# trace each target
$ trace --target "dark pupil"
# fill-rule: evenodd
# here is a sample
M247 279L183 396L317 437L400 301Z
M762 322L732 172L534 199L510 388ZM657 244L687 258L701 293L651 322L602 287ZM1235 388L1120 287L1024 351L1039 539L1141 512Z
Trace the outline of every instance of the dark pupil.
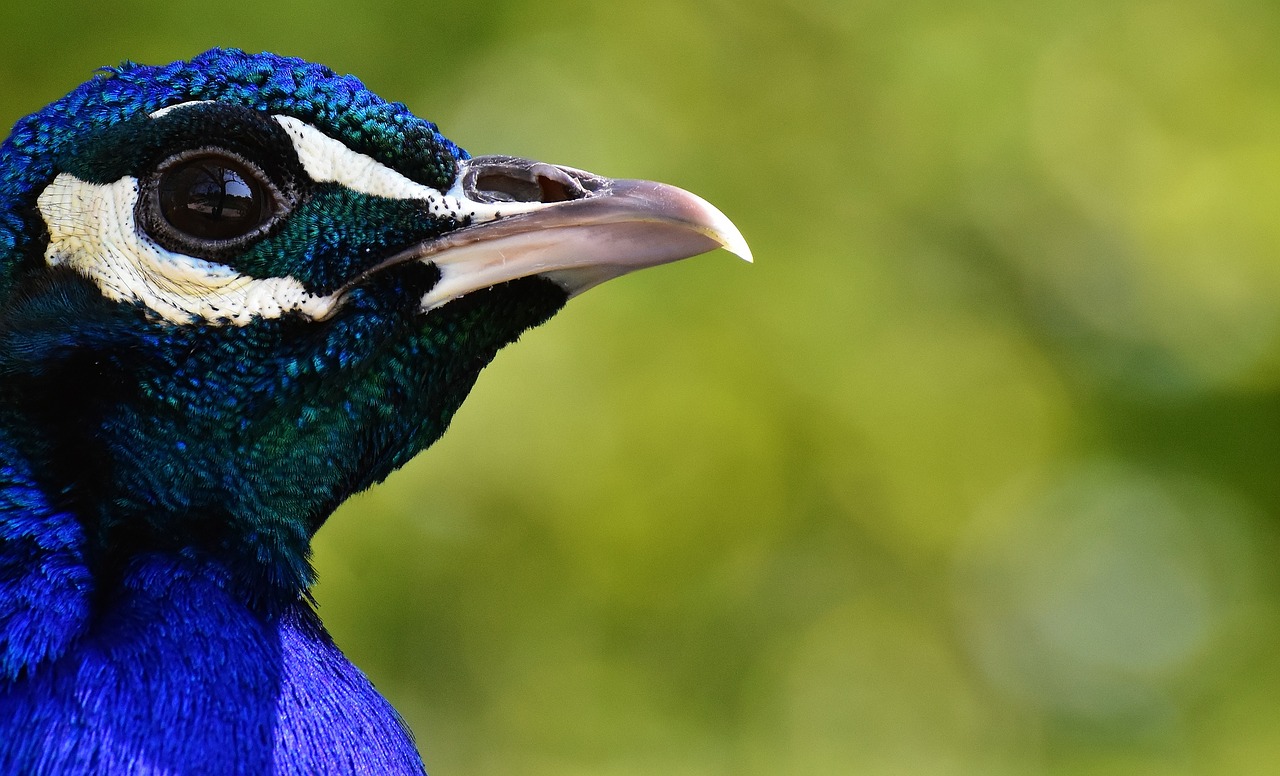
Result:
M267 197L256 177L242 166L231 160L218 157L202 157L183 162L162 173L159 188L160 211L173 227L194 237L209 240L224 240L244 236L265 222L270 216Z

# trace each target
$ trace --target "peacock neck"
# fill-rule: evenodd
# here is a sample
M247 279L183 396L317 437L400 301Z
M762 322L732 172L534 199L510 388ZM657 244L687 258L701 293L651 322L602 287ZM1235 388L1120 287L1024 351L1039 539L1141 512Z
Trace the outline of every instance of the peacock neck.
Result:
M94 609L61 652L0 685L0 729L20 732L0 744L0 773L135 773L140 765L157 772L264 773L423 773L422 763L400 718L363 675L338 650L305 600L300 599L274 615L247 609L228 583L230 575L215 563L160 552L135 558L112 591L98 596ZM10 634L21 614L10 601ZM43 610L27 610L26 619L44 618ZM55 740L66 744L50 751L43 743Z

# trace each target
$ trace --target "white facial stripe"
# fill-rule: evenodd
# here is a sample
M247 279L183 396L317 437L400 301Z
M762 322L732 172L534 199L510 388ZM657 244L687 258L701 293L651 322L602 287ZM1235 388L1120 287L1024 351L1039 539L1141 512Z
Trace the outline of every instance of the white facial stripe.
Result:
M37 203L51 236L45 257L50 266L69 265L94 281L108 299L140 303L170 323L185 324L199 321L245 325L255 318L277 318L289 311L297 311L315 320L329 316L338 303L337 295L319 297L308 292L301 283L292 277L253 278L221 265L165 250L136 227L134 215L139 191L138 181L130 176L106 185L88 183L63 172L40 195Z
M445 193L416 182L365 154L354 151L343 143L302 120L286 115L271 116L288 134L307 174L313 181L338 183L356 192L393 199L411 199L425 202L433 215L458 219L469 217L474 224L539 208L537 203L482 203L466 198L457 185ZM189 101L160 109L150 114L150 118L158 118L176 110L207 103L212 101Z
M441 198L439 191L410 180L402 174L378 162L367 155L355 152L339 141L294 117L277 115L273 117L287 132L307 174L316 182L335 182L361 193L395 199L417 199L431 202L434 207Z
M190 101L164 107L149 114L150 118L155 119L159 118L175 110L197 105L206 104L212 102L211 100L202 100L198 101Z
M354 151L340 141L325 134L313 126L293 117L277 115L273 117L288 133L307 175L317 182L334 182L360 193L394 199L410 199L424 202L433 215L459 220L469 216L473 224L491 221L503 215L512 215L537 209L541 203L484 203L465 198L458 185L444 193L414 181L367 155Z
M129 176L110 184L92 184L63 172L40 194L37 203L51 235L45 258L51 266L69 265L94 281L108 299L142 304L165 320L179 324L197 322L244 325L256 318L276 318L294 310L316 321L330 316L341 302L341 291L324 297L311 294L293 277L256 278L242 274L229 267L169 251L153 241L135 223L135 209L140 189L137 179ZM317 182L332 182L371 196L420 201L434 216L479 223L540 208L540 203L479 203L464 196L459 181L446 193L413 181L369 156L357 152L305 122L278 114L274 118L288 134L307 175ZM446 292L468 268L443 264L441 285ZM209 101L191 101L163 108L150 114L152 118ZM449 294L444 292L439 299L423 308L438 306Z

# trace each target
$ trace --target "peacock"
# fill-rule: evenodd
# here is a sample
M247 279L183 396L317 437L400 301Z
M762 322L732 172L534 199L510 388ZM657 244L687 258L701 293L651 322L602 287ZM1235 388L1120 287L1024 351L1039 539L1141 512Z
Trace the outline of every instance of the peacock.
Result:
M578 293L626 272L723 248L750 260L744 237L719 210L683 189L508 156L470 156L402 104L383 100L353 78L297 58L216 48L183 62L106 68L64 97L18 122L0 150L0 774L424 774L416 744L397 713L335 645L314 611L310 546L314 533L346 498L377 483L437 439L495 352L550 317Z

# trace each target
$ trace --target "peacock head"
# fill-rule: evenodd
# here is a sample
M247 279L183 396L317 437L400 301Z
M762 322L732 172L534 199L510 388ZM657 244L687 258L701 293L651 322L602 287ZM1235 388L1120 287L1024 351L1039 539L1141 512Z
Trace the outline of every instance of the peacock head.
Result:
M607 178L571 168L511 157L470 157L427 121L322 66L276 55L219 49L160 68L130 64L106 71L43 110L22 120L0 150L0 387L16 438L42 483L86 528L86 553L100 574L121 569L141 553L157 551L206 554L225 564L246 587L295 595L312 580L308 560L310 536L345 497L382 479L438 437L495 351L555 313L569 297L620 274L722 247L750 259L743 237L718 210L692 194L664 184Z

